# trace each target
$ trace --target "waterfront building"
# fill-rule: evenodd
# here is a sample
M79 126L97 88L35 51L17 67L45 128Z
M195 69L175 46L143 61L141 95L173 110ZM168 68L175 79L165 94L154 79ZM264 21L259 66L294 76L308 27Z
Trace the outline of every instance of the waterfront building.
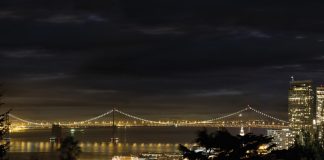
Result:
M274 147L275 150L279 150L288 149L292 144L293 146L293 138L294 138L291 131L288 129L270 129L268 130L267 131L267 136L272 137L274 137L273 138L272 142L276 144L276 147Z
M290 83L288 98L288 115L290 124L289 124L293 135L299 135L302 130L309 132L313 132L313 121L315 118L315 113L314 92L312 86L312 81L308 80L304 81L295 81L292 77L292 81Z

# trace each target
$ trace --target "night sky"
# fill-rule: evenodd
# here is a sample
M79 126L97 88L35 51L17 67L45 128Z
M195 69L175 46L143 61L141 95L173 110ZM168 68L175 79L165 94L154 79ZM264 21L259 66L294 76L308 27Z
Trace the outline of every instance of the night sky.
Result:
M13 113L27 119L36 120L44 119L53 120L82 120L107 111L114 105L119 105L121 110L152 119L175 118L184 119L188 118L205 119L241 109L249 104L255 108L287 120L287 95L290 76L294 75L296 80L312 79L318 85L324 82L324 1L260 0L88 0L57 0L53 1L35 0L0 0L0 80L4 85L5 95L4 100L6 104L1 110L13 107Z

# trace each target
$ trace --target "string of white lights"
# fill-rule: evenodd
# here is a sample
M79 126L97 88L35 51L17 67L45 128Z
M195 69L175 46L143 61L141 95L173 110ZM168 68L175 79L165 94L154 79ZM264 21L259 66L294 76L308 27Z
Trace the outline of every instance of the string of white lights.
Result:
M114 111L112 110L111 110L107 112L95 117L82 121L78 122L75 123L84 123L96 120L110 114Z
M85 120L71 123L63 123L65 124L60 123L60 125L76 125L85 123L93 121L103 117L112 113L114 111L112 110L109 111L95 117Z
M146 119L141 118L133 115L128 114L119 110L115 109L115 111L126 116L137 120L146 122L151 123L159 124L168 125L173 125L173 123L169 122L164 122L154 121Z
M8 114L9 116L13 118L26 123L35 125L39 125L43 126L46 125L46 124L34 122L23 119L16 116L12 114Z
M284 120L282 120L280 119L267 114L253 108L249 106L248 108L253 111L259 114L269 118L275 120L285 123L290 123Z
M231 113L223 116L207 120L197 121L199 122L185 123L188 124L196 124L207 123L211 123L213 121L219 120L230 117L236 115L237 115L248 110L249 108L247 107L243 109L236 112Z
M58 123L61 125L76 125L85 123L93 121L103 117L112 113L114 111L112 110L109 111L95 117L85 120L71 123ZM29 124L37 125L41 125L43 126L47 124L34 122L27 120L26 120L12 114L9 114L9 116L16 119Z

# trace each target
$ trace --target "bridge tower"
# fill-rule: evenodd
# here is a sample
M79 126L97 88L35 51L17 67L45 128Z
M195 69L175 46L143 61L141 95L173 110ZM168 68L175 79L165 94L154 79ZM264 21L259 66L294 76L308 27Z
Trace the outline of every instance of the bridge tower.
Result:
M113 120L112 129L112 134L111 143L115 144L118 143L119 139L119 138L116 137L116 132L117 126L115 124L115 106L113 109L112 115L113 119L112 122Z
M58 143L61 142L62 138L62 126L61 126L58 124L52 124L51 134L50 141L50 142L54 142Z

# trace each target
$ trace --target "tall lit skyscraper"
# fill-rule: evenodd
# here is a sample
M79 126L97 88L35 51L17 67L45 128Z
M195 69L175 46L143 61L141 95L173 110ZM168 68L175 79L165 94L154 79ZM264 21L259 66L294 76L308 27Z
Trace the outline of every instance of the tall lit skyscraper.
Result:
M290 125L291 130L293 135L295 135L299 134L302 129L311 132L311 131L313 127L313 119L315 119L315 109L314 96L314 92L312 88L312 81L308 80L304 81L295 81L292 77L292 82L291 80L290 84L288 99L288 113Z
M324 126L324 88L322 85L321 87L317 87L316 90L316 122L318 131L319 131L318 135L319 137L317 138L321 139L323 138Z

